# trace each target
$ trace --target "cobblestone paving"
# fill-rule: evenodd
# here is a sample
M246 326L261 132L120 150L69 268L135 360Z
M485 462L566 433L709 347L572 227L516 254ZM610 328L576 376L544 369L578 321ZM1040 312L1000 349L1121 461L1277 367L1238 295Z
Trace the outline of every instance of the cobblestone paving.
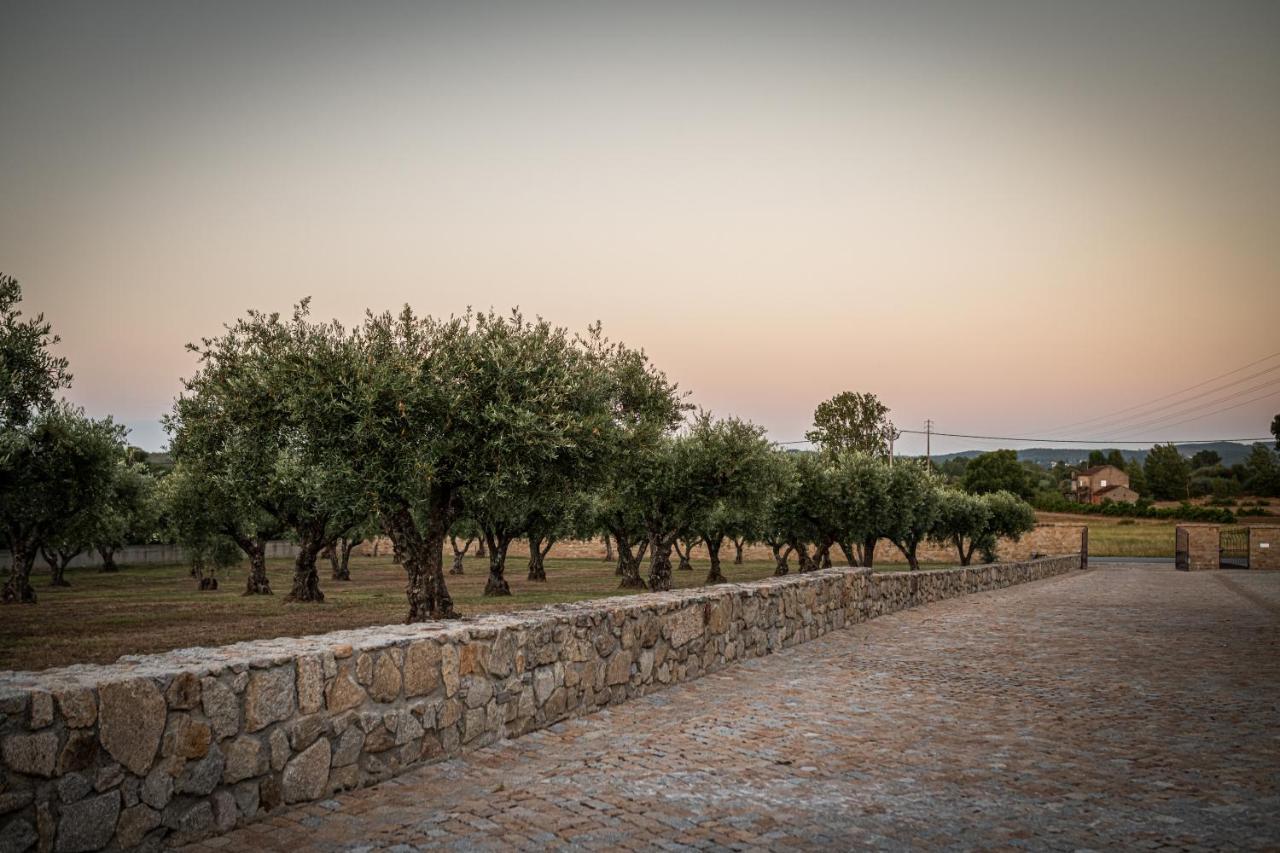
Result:
M952 849L1209 848L1280 849L1280 573L1179 573L1158 565L1104 566L1093 571L932 605L835 632L815 642L593 715L322 802L280 812L197 850L498 849L573 846L588 849L798 849L815 848Z

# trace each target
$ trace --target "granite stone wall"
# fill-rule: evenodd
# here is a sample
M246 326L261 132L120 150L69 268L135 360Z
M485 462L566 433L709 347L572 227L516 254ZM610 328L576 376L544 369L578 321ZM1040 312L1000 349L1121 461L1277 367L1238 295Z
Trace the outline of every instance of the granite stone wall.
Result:
M1080 556L1073 554L1028 561L914 573L838 568L747 583L607 599L457 622L391 626L122 658L112 666L78 665L35 673L0 672L0 852L35 849L67 852L155 847L223 832L289 804L384 780L408 768L522 734L809 640L847 624L956 596L1049 577L1080 568Z

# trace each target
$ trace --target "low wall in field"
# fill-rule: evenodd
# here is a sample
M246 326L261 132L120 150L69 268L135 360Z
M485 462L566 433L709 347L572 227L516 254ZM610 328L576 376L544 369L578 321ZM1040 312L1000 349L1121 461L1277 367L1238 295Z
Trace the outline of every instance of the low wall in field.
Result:
M78 665L36 673L0 672L0 850L50 849L64 853L177 842L223 832L287 804L313 800L392 777L408 768L519 735L818 637L839 627L934 601L1059 575L1081 567L1079 554L1028 561L914 573L839 568L748 583L614 598L455 622L381 627L130 657L108 666Z
M187 562L186 550L174 544L156 544L152 545L132 545L116 550L113 561L120 567L139 565L164 565L181 564ZM291 559L297 556L298 546L291 542L282 540L267 542L266 555L268 559L286 558ZM83 552L71 560L67 568L99 568L104 564L101 555L95 550ZM13 561L9 550L0 550L0 569L8 569ZM47 565L42 556L37 556L34 568L36 574L47 573Z

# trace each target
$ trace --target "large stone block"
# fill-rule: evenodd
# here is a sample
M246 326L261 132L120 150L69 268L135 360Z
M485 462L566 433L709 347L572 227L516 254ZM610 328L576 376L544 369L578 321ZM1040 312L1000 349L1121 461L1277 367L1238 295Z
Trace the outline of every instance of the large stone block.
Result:
M363 704L368 698L364 689L355 682L347 672L340 672L336 678L326 687L326 707L329 713L333 714L353 709Z
M284 769L281 781L283 798L286 803L291 803L317 799L325 794L329 776L331 755L329 741L320 740L291 760Z
M97 850L107 845L115 833L117 819L120 813L120 796L118 791L112 791L105 794L62 807L54 849L56 853L82 853Z
M3 756L5 765L18 773L41 776L48 778L54 775L58 746L58 738L55 732L43 732L38 734L22 735L12 735L4 739L0 752Z
M305 656L299 658L297 662L297 684L298 706L301 713L310 714L317 712L324 706L324 665L322 659L317 656Z
M287 666L252 672L244 697L244 724L247 732L259 731L274 722L287 719L294 714L296 706L295 672L293 667Z
M695 604L684 608L666 617L667 632L670 644L674 647L681 647L704 633L703 606Z
M238 732L240 725L240 714L238 698L231 688L214 678L203 678L202 683L202 707L205 714L209 719L215 735L219 739L232 736Z
M149 679L136 679L129 681L104 684L99 689L99 734L102 745L118 761L136 775L144 776L151 766L159 747L166 721L167 702L154 684Z
M370 697L377 701L386 703L393 702L399 695L402 680L400 670L396 659L398 655L392 649L378 656L368 690Z
M405 656L404 667L404 694L408 698L429 694L441 684L441 647L431 639L410 644Z

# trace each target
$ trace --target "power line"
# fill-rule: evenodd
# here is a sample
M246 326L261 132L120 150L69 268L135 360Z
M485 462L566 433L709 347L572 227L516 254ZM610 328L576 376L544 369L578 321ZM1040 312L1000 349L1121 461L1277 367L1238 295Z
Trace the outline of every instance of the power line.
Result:
M1280 363L1273 366L1233 381L1219 387L1206 390L1186 399L1173 401L1139 414L1117 417L1107 417L1089 427L1090 430L1099 429L1129 431L1130 427L1139 428L1148 422L1153 423L1169 417L1175 417L1213 403L1207 402L1195 402L1208 395L1226 390L1232 387L1280 369ZM1279 377L1238 392L1233 392L1233 395L1249 393L1280 381ZM1159 415L1155 413L1171 408L1175 409L1191 404L1184 412L1174 411ZM1072 431L1064 429L1064 433ZM1233 398L1229 396L1223 400Z
M1203 387L1219 380L1280 356L1280 352L1276 352L1269 355L1222 374L1187 387L1183 389L1160 396L1144 402L1116 410L1110 413L1089 418L1049 430L1051 432L1066 431L1078 426L1109 420L1119 415L1149 406ZM1241 381L1248 381L1246 378L1222 387L1228 387ZM1269 368L1267 372L1276 368Z
M1150 428L1158 429L1184 422L1176 419L1208 407L1218 405L1275 385L1280 382L1280 377L1248 388L1233 392L1225 396L1195 404L1180 411L1169 412L1144 421L1135 422L1127 426L1107 427L1109 430L1113 429L1119 434ZM1264 395L1251 402L1263 399L1272 395ZM1219 411L1226 411L1238 406L1233 406Z
M1266 399L1280 395L1280 389L1252 399L1246 400L1231 406L1205 413L1197 416L1173 423L1164 424L1161 428L1165 428L1174 426L1178 426L1228 411Z

